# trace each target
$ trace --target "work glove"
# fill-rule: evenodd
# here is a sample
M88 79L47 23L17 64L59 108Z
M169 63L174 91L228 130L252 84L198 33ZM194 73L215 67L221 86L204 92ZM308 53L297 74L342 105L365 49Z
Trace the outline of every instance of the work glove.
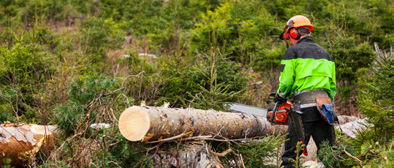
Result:
M284 103L284 101L285 103L287 99L283 97L281 97L277 92L274 98L274 102L278 102L280 104Z

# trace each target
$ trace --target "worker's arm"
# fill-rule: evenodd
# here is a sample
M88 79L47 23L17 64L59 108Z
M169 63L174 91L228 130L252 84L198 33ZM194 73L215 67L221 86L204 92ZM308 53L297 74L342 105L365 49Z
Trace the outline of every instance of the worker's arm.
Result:
M295 52L294 48L290 47L286 52L281 62L280 69L281 74L279 78L279 87L277 92L279 96L285 98L291 94L293 83L294 85L295 75L295 69L294 71L295 65Z

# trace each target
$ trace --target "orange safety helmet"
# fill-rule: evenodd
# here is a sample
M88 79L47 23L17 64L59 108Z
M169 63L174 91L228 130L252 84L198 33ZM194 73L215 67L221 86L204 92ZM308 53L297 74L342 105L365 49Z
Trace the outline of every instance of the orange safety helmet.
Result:
M279 37L281 39L290 39L290 37L297 40L300 39L301 35L298 29L298 28L302 27L306 27L309 28L309 31L312 31L314 28L308 18L302 15L296 15L289 19L286 25L283 30L283 31Z

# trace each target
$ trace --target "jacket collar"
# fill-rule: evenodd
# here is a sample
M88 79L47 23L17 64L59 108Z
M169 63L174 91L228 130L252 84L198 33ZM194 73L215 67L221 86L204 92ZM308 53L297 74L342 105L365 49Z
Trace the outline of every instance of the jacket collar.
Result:
M314 44L314 41L312 37L311 36L307 36L305 37L304 37L297 42L298 45L298 43L309 42L313 42Z

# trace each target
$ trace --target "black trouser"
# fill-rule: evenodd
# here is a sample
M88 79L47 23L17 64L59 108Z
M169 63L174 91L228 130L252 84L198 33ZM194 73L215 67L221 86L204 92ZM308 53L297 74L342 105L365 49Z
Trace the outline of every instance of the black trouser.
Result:
M327 123L322 119L320 120L319 120L304 122L303 123L305 133L305 137L304 144L305 142L305 147L307 146L310 139L311 135L313 139L314 140L318 150L320 149L320 145L323 141L327 141L328 140L331 146L335 144L335 133L334 126L330 125ZM288 168L295 167L294 162L290 161L291 158L295 160L297 155L296 152L296 148L297 142L295 133L295 129L293 125L291 119L288 124L288 129L285 144L285 150L282 156L282 162L281 166L285 166L283 167ZM299 154L300 156L303 152L302 147L300 151L299 150Z

